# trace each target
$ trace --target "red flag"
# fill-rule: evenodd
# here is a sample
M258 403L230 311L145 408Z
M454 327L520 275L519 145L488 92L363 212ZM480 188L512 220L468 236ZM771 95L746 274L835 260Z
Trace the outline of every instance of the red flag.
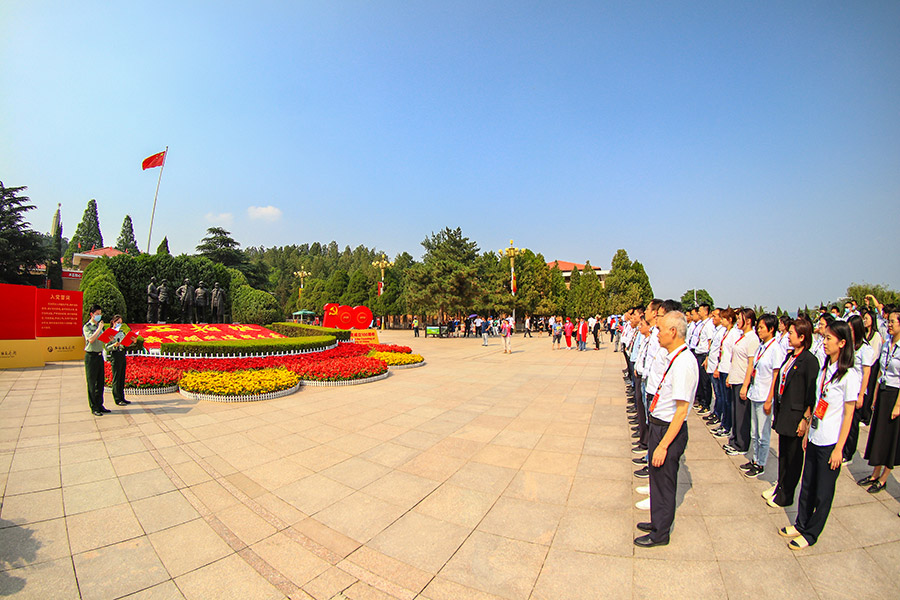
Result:
M377 295L380 296L383 294L383 289L384 283L380 281L379 280L377 287Z
M167 151L163 151L147 158L142 161L142 169L146 170L151 168L160 167L164 164Z

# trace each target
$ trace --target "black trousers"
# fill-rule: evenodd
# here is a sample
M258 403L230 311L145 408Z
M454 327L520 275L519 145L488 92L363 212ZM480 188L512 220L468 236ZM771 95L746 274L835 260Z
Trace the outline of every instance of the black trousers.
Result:
M710 409L712 397L711 383L709 375L703 366L703 362L707 359L708 354L695 354L699 370L699 379L695 399L704 409Z
M594 348L599 350L600 341L599 336L599 332L595 331L593 334L595 346L596 347Z
M807 446L795 527L803 536L810 545L815 544L825 526L832 504L834 496L836 481L840 473L840 467L832 470L828 463L830 457L834 449L834 445L824 446L818 446L810 442Z
M740 398L740 392L742 384L732 384L733 398L733 412L732 445L740 451L745 452L749 449L751 420L751 409L749 399L745 400Z
M648 429L648 425L646 408L641 396L642 377L636 374L634 381L635 399L636 409L637 409L639 441L644 444L647 444Z
M683 423L677 435L668 448L666 458L662 466L656 468L652 464L653 453L668 430L669 423L649 416L649 476L652 530L649 535L653 541L667 541L674 520L676 508L677 476L681 458L687 445L688 437L687 421Z
M126 353L124 350L108 352L112 373L112 394L115 402L125 401L124 389L126 374Z
M779 435L778 442L778 479L776 485L776 493L773 501L780 506L789 506L793 504L797 485L800 481L804 459L804 453L802 445L802 438L797 436Z
M853 457L857 450L858 444L860 423L862 419L865 406L864 406L859 409L854 409L850 428L846 442L843 451L843 458L846 460L852 460ZM871 400L868 405L871 407Z
M85 352L84 361L89 405L92 411L103 409L104 362L101 352Z

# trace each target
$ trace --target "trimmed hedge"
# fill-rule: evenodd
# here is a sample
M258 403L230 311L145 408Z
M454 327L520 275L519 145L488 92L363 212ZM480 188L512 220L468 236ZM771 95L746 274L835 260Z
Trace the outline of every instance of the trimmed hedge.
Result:
M290 337L297 337L320 336L322 335L333 336L340 341L349 341L351 337L349 330L334 329L311 325L286 322L279 322L267 325L267 328L280 334Z
M101 275L94 278L83 290L83 311L82 322L87 321L91 304L97 304L102 308L104 322L108 323L116 313L121 315L124 320L128 320L125 299L119 290L114 284L112 275Z
M160 349L162 354L182 354L202 356L206 355L249 354L267 354L320 349L334 344L336 340L334 336L322 336L295 338L273 338L254 340L168 343L161 344Z
M235 290L232 300L232 317L235 322L242 323L249 323L263 325L277 321L282 318L281 310L274 296L268 292L256 289L248 285L242 285Z

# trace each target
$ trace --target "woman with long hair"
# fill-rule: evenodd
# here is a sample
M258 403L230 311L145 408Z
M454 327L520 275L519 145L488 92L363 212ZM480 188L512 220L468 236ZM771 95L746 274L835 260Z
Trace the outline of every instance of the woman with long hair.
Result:
M865 401L865 395L868 389L868 382L872 366L877 360L872 348L865 339L865 330L862 318L858 315L853 315L847 320L853 335L854 357L854 368L860 376L861 384L848 439L843 450L843 459L845 463L852 461L857 449L859 434L859 426L862 416L863 408Z
M807 318L799 317L789 326L788 337L792 352L784 358L776 384L774 408L774 428L778 436L778 478L775 486L762 494L770 507L785 507L793 504L796 487L800 480L804 458L803 441L808 429L810 417L815 404L815 385L818 372L818 362L809 350L812 340L812 324Z
M810 350L817 359L820 368L825 364L825 356L823 344L826 329L834 320L831 314L826 312L821 314L815 323L815 332L812 346Z
M871 367L861 415L860 419L862 423L869 425L872 417L872 404L881 372L881 368L879 359L884 341L878 328L879 324L877 316L873 310L867 308L863 310L861 315L865 329L865 337L866 341L872 349L872 353L876 359Z
M816 383L817 400L810 422L810 427L803 441L805 457L797 515L795 525L782 528L778 532L784 537L792 538L788 545L793 550L798 550L816 543L826 523L833 501L836 481L842 464L843 448L848 436L861 383L860 376L854 368L853 336L849 325L842 321L834 321L826 330L824 344L826 359L824 366L819 371Z
M894 311L889 314L887 333L889 337L883 345L879 361L881 376L872 401L873 413L866 450L864 456L873 468L872 474L858 481L859 486L868 486L868 492L875 493L885 488L887 479L895 465L900 461L900 403L897 396L900 387L900 319L900 312Z

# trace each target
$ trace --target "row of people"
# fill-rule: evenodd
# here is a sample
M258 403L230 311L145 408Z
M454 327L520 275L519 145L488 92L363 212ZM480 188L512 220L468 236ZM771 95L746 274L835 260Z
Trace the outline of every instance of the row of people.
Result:
M857 482L873 494L882 490L893 467L900 459L900 404L897 400L900 359L896 346L900 336L900 313L896 307L879 305L879 312L867 310L838 319L823 310L814 324L805 314L793 319L765 314L757 318L754 309L714 309L704 305L686 315L685 347L696 360L697 382L691 400L716 437L729 439L722 447L728 455L745 454L748 460L741 467L746 477L758 477L765 472L772 428L778 433L778 482L762 495L771 507L793 505L797 484L801 487L797 524L781 533L791 538L790 548L800 549L816 542L827 517L841 464L850 461L856 452L860 423L871 424L864 457L874 469L871 474ZM651 479L651 485L638 491L653 492L653 408L674 358L661 346L658 320L681 307L678 302L654 300L646 308L637 306L624 314L621 341L626 360L625 378L632 405L629 410L634 428L636 463L644 465L634 475ZM638 507L654 509L653 493ZM667 541L668 529L663 526L654 539Z

